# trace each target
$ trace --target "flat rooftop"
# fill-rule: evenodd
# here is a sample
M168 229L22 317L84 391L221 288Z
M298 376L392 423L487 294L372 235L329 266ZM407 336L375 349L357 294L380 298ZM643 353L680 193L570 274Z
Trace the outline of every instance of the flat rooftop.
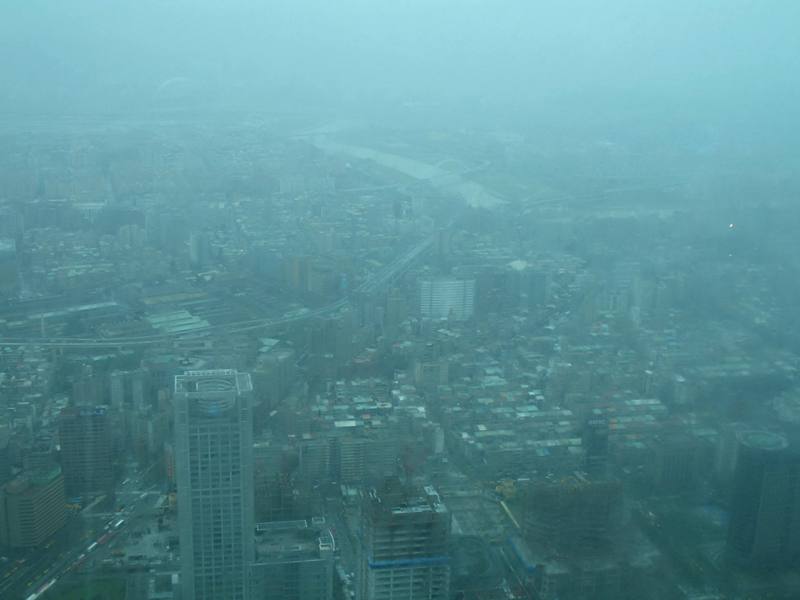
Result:
M239 394L251 391L253 387L249 373L241 373L232 369L219 369L215 370L201 370L189 371L175 377L175 392L191 395L202 395L212 393L234 392Z
M256 528L256 563L263 565L319 560L331 557L334 549L334 542L333 537L323 518L315 518L310 522L305 520L283 521L258 524Z

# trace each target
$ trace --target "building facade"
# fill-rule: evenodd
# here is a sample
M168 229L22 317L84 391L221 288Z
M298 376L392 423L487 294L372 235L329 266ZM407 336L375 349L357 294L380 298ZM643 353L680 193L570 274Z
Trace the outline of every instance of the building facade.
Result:
M773 569L797 563L800 546L800 458L790 450L786 439L778 434L761 431L742 431L738 436L739 443L731 497L731 514L728 531L727 548L728 558L734 562L753 568Z
M419 288L419 299L420 315L427 319L444 319L448 318L459 321L471 318L474 312L475 294L475 279L459 279L441 278L420 281Z
M61 452L61 463L68 497L105 493L113 490L114 480L112 427L109 413L104 406L74 406L63 409L60 416L59 433Z
M333 537L322 517L310 520L281 521L258 524L256 539L256 560L253 571L253 580L257 590L255 596L259 598L289 600L331 600L333 595L334 547Z
M432 486L417 490L399 483L392 489L372 490L365 499L363 508L362 535L363 544L359 561L360 600L444 600L449 598L450 582L450 561L449 550L451 527L451 515Z
M181 576L183 597L198 600L246 600L250 598L251 570L254 557L253 492L253 458L251 393L252 385L249 375L232 370L188 371L175 379L175 434L176 472L182 572Z
M17 294L19 287L18 259L16 243L14 239L0 238L0 297L12 297Z
M38 546L62 528L66 521L66 502L64 490L64 481L60 467L51 464L49 467L35 470L20 476L5 485L0 491L0 544L18 548L29 548Z

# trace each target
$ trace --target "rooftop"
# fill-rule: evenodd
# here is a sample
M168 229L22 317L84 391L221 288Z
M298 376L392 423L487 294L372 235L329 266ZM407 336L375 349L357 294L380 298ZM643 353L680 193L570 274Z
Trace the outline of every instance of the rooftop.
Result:
M250 375L246 373L241 373L232 369L219 369L215 370L205 370L189 371L175 377L175 393L185 393L191 396L196 395L216 394L234 391L238 394L244 393L252 390Z
M740 433L738 437L741 443L750 447L765 450L779 450L787 447L788 443L785 437L775 433L764 431L745 431Z
M310 522L306 520L282 521L261 523L256 526L256 564L268 565L289 562L300 562L324 559L332 554L334 547L334 539L323 518L313 518Z

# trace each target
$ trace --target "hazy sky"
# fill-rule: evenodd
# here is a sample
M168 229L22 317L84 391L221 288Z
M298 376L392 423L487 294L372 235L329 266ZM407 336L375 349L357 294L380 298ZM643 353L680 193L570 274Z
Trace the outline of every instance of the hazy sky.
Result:
M0 111L41 110L64 114L92 109L110 113L188 104L221 107L328 107L350 113L382 106L444 105L448 112L476 112L476 107L520 113L537 110L591 117L593 110L605 118L622 119L626 111L681 114L689 119L720 118L752 124L762 117L797 122L800 70L800 3L796 0L600 0L543 2L536 0L218 0L6 0L0 11Z

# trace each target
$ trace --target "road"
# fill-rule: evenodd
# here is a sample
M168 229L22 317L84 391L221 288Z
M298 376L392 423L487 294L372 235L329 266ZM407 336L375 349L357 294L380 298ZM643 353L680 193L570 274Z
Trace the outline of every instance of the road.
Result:
M79 537L78 543L73 536L66 541L72 545L64 550L61 545L52 547L61 549L61 553L40 553L38 558L26 563L26 569L17 576L11 577L0 585L0 598L11 600L35 600L39 598L57 598L60 584L71 575L76 574L90 562L98 563L109 556L111 551L110 544L114 539L124 536L129 528L144 518L152 516L153 505L160 492L150 489L135 489L138 482L131 480L131 485L118 491L118 497L125 506L124 510L113 513L93 513L83 514L76 518L100 523L93 529L87 529L92 534Z
M58 539L58 546L52 545L36 553L31 552L21 557L10 559L6 557L7 562L3 565L3 570L0 574L0 598L23 598L26 590L30 590L37 573L41 572L66 551L61 549L66 547L66 539ZM71 528L75 526L75 522L67 524ZM57 536L61 538L66 536Z

